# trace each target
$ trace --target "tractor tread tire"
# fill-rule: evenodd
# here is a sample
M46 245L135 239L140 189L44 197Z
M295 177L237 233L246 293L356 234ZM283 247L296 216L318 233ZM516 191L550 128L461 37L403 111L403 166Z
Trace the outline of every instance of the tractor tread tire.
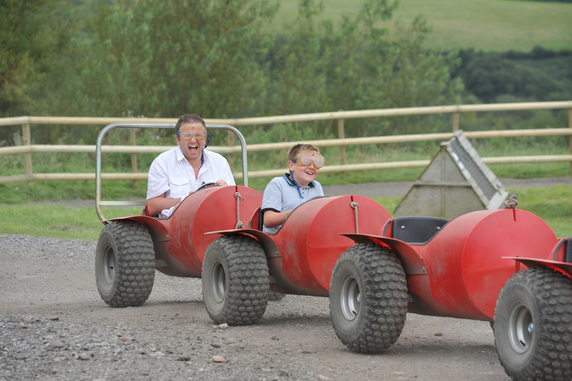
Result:
M99 293L104 302L113 308L134 307L141 306L148 298L153 288L155 272L155 254L152 239L146 227L140 223L133 221L116 221L106 225L100 234L96 248L95 272L97 285Z
M390 348L399 338L406 320L407 308L407 285L405 273L401 264L395 255L383 247L372 244L365 244L352 246L344 252L337 261L332 276L330 294L330 314L337 336L351 351L370 354L383 352ZM342 311L342 289L344 281L353 277L359 286L360 298L360 306L355 318L350 320L345 317Z
M546 268L531 268L519 272L511 277L500 292L495 312L495 328L494 333L497 352L500 361L507 374L515 380L539 380L568 381L572 380L572 278ZM525 304L530 312L534 329L534 335L528 348L519 352L511 344L509 336L509 330L511 312Z
M231 326L253 325L260 320L265 313L269 298L269 272L267 260L260 243L249 237L240 235L218 237L209 247L205 255L202 272L202 283L203 297L208 314L216 324L226 323ZM212 268L217 265L223 267L225 272L225 285L222 300L218 300L214 297Z

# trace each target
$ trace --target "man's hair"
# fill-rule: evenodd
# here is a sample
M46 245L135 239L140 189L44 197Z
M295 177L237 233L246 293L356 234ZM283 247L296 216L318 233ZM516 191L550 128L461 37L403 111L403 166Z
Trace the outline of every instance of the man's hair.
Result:
M181 116L178 121L175 127L175 133L179 131L182 124L190 124L201 123L203 127L207 128L206 127L205 122L199 115L193 114L186 114L182 116Z
M298 155L301 152L307 151L320 153L319 149L315 146L310 144L297 144L295 145L289 149L288 154L288 159L289 161L293 161Z

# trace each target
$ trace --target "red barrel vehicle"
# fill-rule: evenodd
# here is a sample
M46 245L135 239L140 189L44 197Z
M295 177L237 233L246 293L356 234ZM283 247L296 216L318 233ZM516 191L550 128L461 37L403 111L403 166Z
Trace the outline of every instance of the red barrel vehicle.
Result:
M351 350L364 353L378 353L387 349L399 338L408 312L427 315L490 321L493 326L498 356L507 373L516 380L572 380L572 243L572 239L558 239L548 225L538 217L528 212L512 208L470 212L452 220L430 217L400 217L388 221L381 235L345 234L357 243L342 254L335 265L331 280L330 298L331 318L338 337Z
M233 132L239 137L242 146L243 176L244 186L208 187L191 194L179 205L170 218L160 219L145 214L111 219L105 219L100 206L132 205L127 201L101 201L101 161L103 137L111 130L118 128L174 128L175 124L115 123L104 128L99 135L96 147L96 209L101 221L105 224L97 243L95 268L98 291L104 302L113 307L141 306L148 298L153 288L155 268L161 272L172 276L200 278L204 256L209 245L217 236L204 234L214 230L241 228L262 204L262 194L248 187L246 156L246 144L241 133L232 126L211 124L206 125L210 129L225 129Z

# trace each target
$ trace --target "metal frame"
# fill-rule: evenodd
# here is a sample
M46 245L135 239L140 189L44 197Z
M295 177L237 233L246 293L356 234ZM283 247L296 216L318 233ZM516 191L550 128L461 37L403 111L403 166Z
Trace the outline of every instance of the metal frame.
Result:
M113 201L109 200L105 201L101 201L101 169L102 143L104 136L111 130L117 128L141 128L145 129L158 128L175 128L176 123L112 123L103 128L98 136L96 144L96 164L95 181L96 185L95 202L96 211L100 221L106 220L101 210L101 206L140 206L139 203L128 201ZM243 185L248 187L247 147L244 137L240 131L234 127L226 124L206 124L206 129L218 129L231 131L239 138L241 145L242 163Z

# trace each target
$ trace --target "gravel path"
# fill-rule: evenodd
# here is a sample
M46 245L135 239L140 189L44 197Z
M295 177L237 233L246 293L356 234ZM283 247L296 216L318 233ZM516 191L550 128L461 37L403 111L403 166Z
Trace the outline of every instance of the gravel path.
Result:
M257 325L242 327L215 327L204 309L199 279L168 277L158 272L150 299L140 308L110 309L99 297L95 283L94 266L95 243L81 240L64 240L0 234L0 380L362 380L375 379L398 380L508 380L496 356L492 331L487 322L431 317L409 314L401 337L389 351L380 355L362 355L349 352L337 338L330 320L328 299L288 295L283 300L270 303L264 317ZM326 188L326 194L360 194L371 197L403 195L413 183L388 183ZM527 181L523 184L500 179L506 187L547 186L542 184L571 184L569 178Z
M330 320L328 298L287 295L283 300L270 303L263 318L257 325L241 327L215 327L205 311L198 279L168 277L158 272L150 299L140 308L110 309L99 297L95 283L94 268L95 243L79 240L63 240L14 235L0 235L0 353L0 380L324 380L508 380L496 356L492 331L486 322L430 317L410 314L400 339L387 353L380 355L362 355L349 352L337 338Z

